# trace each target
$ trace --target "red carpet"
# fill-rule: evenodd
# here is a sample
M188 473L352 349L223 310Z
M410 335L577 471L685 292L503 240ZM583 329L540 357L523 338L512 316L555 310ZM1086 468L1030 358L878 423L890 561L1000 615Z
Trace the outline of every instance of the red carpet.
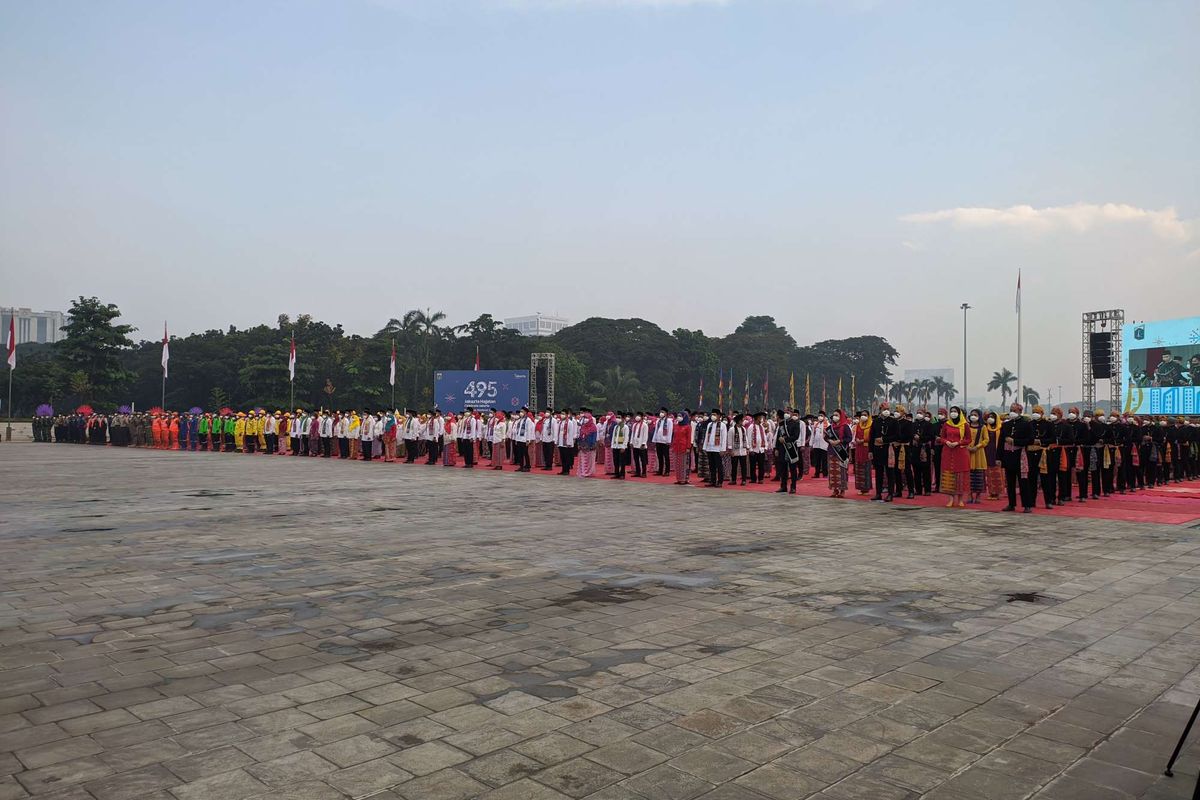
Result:
M1089 518L1179 525L1200 522L1200 481L1191 481L1125 495L1113 494L1106 498L1081 503L1074 500L1068 505L1047 510L1042 507L1039 491L1039 505L1034 514L1053 517ZM626 478L628 484L659 484L664 490L717 492L732 491L775 493L778 483L740 486L727 485L719 490L705 487L693 472L690 486L676 486L673 477ZM828 498L829 502L868 501L871 495L860 495L851 484L847 497L841 501L831 498L826 480L807 478L798 483L797 496ZM947 495L936 494L911 500L897 499L891 506L919 506L945 508ZM955 512L972 511L1001 512L1007 500L985 501L980 505L969 505ZM561 480L579 480L575 475L568 477L559 475L557 466L552 473L535 467L530 474ZM591 479L612 479L598 463L597 472ZM478 462L473 470L484 472L493 471L490 463ZM503 471L516 472L515 467L506 463ZM454 469L463 469L460 462Z

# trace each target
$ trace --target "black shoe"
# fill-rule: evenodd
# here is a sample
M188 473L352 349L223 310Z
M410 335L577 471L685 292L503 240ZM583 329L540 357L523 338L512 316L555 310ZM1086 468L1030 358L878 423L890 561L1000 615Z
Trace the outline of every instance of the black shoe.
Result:
M780 488L774 493L787 493L788 490L784 488Z
M791 488L788 493L791 494L796 494L796 490L793 486L792 490Z
M1015 506L1011 505L1010 505L1003 507L1002 511L1007 512L1011 512L1015 511Z
M1023 513L1032 513L1033 509L1031 508L1027 507L1023 509Z

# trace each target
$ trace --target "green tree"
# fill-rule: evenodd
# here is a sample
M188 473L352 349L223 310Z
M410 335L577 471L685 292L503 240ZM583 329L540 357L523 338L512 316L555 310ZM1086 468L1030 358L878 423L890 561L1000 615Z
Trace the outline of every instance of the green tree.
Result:
M1008 397L1014 393L1012 385L1016 380L1016 376L1007 368L1003 368L999 371L994 372L986 387L988 391L999 390L1002 398L1002 405L1008 405Z
M129 334L135 329L131 326L115 323L121 313L115 304L103 304L95 297L87 298L81 297L72 302L67 324L62 327L66 338L58 345L57 354L64 368L73 375L71 384L86 388L86 392L73 392L81 395L80 400L104 402L111 401L134 377L122 364L122 355L134 346ZM75 373L82 373L86 381L76 379Z
M1023 398L1022 402L1027 406L1037 405L1040 401L1040 395L1036 390L1029 386L1025 386L1023 389Z

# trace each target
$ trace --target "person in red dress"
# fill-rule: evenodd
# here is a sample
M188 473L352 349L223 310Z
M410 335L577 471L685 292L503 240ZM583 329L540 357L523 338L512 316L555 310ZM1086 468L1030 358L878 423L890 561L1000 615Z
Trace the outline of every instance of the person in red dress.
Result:
M965 415L961 407L955 406L950 409L948 418L942 425L939 437L942 443L942 481L941 490L952 497L946 507L965 507L964 496L969 492L970 464L970 456L968 448L970 441Z

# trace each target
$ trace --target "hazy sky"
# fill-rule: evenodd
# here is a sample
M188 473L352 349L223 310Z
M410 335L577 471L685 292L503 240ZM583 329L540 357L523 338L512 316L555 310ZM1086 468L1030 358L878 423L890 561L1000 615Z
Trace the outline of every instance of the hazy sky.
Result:
M0 2L0 304L64 309L80 293L117 303L145 338L158 338L164 316L175 333L257 323L304 312L366 334L411 307L442 309L455 324L484 313L628 316L725 335L749 314L771 314L801 342L866 333L885 335L901 352L901 368L962 366L960 303L971 302L971 393L1000 366L1016 369L1014 295L1017 267L1024 269L1025 382L1079 396L1080 312L1123 307L1131 320L1200 315L1200 2L918 2L914 0L343 0L143 2Z

